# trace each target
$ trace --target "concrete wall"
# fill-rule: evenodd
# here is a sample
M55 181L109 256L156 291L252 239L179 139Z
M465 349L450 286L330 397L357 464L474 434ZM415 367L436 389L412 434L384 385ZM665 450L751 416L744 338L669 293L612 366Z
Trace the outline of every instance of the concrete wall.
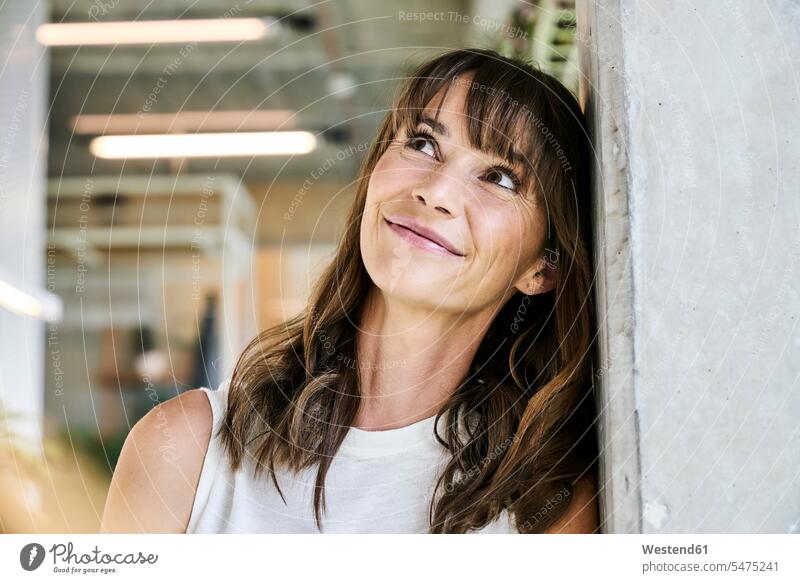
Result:
M600 378L606 415L603 424L606 531L613 532L800 532L800 329L800 191L800 5L789 0L766 3L603 0L579 5L579 36L583 72L582 97L591 114L598 151L597 203L601 318L604 322Z

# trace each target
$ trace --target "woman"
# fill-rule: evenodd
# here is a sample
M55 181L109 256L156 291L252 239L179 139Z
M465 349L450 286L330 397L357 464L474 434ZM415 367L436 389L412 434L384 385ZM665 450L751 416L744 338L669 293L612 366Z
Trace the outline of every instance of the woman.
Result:
M455 50L423 64L406 81L362 166L354 203L335 257L315 288L307 310L285 324L263 332L244 350L229 381L218 390L194 389L155 408L133 427L120 457L104 514L104 531L187 532L596 532L594 413L591 376L592 319L588 181L589 147L583 115L573 95L552 77L525 64L486 50ZM169 431L172 449L165 449L165 428Z

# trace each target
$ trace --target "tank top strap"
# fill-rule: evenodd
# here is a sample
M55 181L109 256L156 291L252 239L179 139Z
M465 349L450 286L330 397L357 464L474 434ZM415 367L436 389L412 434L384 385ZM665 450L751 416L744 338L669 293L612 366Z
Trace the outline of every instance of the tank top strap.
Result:
M229 378L221 382L217 389L213 389L206 387L198 387L205 392L209 400L212 412L213 427L215 431L218 427L224 415L227 405L229 391L229 387L231 379Z
M199 532L199 525L207 521L214 521L218 519L213 516L215 502L214 498L220 494L214 490L214 484L230 478L225 476L224 453L219 443L217 434L223 420L228 398L230 377L220 384L216 390L206 387L199 387L206 395L209 401L212 413L212 429L197 486L191 512L190 519L185 532L190 533Z

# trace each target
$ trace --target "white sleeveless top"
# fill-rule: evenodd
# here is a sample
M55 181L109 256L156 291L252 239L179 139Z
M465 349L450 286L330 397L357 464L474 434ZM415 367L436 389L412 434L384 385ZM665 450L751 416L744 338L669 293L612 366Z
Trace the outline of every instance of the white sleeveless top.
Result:
M350 428L328 471L325 482L325 510L322 514L322 533L426 533L429 527L428 510L436 479L444 468L449 452L437 442L433 433L435 417L431 417L401 428L378 431ZM316 466L297 473L276 469L277 481L286 499L285 504L266 470L255 481L252 476L253 458L246 456L237 472L231 471L216 434L222 422L227 401L230 379L226 379L216 391L202 386L210 401L213 420L212 434L201 472L186 533L318 533L313 514L313 498ZM505 510L496 520L474 534L516 534L510 514Z

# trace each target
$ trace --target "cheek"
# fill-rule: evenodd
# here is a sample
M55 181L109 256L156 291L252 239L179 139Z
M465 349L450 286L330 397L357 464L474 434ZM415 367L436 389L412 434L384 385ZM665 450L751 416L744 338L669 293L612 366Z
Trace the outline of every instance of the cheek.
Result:
M532 222L533 218L516 207L509 206L507 202L503 205L493 204L486 204L472 217L473 232L485 272L502 281L514 276L531 263L537 248L538 230Z
M364 211L361 228L362 246L365 242L366 233L376 227L378 215L381 206L384 201L392 197L393 193L393 188L392 172L385 153L378 161L370 174L367 190Z
M361 227L361 249L366 268L376 283L381 279L380 272L392 250L391 246L386 246L387 240L386 233L382 232L381 214L386 212L386 205L398 199L403 190L408 188L408 176L399 169L403 165L398 163L398 156L389 149L377 162L370 175Z
M421 169L408 161L399 153L390 149L379 159L370 176L367 198L368 202L372 201L379 202L392 197L399 193L407 192L410 188L421 176Z

